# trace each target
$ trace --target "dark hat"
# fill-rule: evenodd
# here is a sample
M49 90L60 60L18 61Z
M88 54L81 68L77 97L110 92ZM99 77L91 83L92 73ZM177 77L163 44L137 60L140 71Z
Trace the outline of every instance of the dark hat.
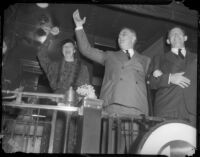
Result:
M72 39L68 38L69 39L65 39L61 41L61 46L65 44L66 43L71 43L75 46L76 46L76 42Z

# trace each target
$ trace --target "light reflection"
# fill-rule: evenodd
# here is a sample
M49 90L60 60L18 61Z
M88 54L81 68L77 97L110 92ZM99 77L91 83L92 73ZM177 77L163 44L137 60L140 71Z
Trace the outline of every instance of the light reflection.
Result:
M41 8L47 8L49 4L47 3L36 3L37 6Z

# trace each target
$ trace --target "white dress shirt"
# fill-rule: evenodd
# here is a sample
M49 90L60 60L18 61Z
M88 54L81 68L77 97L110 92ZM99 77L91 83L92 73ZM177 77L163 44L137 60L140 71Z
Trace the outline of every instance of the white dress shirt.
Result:
M178 51L180 48L171 48L171 52L177 55L178 55ZM181 48L181 51L182 54L185 58L186 54L186 49L185 48ZM169 75L168 84L170 84L170 83L171 79L170 81L171 76L171 72Z
M171 52L177 55L178 55L178 50L181 49L181 52L185 58L186 54L186 49L184 48L171 48Z
M132 49L128 49L128 53L129 53L131 58L132 58L134 54L134 50ZM124 53L126 53L126 50L123 50Z

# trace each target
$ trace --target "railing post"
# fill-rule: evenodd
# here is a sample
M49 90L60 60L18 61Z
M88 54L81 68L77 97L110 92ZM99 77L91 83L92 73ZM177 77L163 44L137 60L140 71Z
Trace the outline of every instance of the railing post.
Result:
M79 144L77 147L76 152L79 153L100 153L100 149L99 151L100 145L100 141L101 123L101 109L102 101L93 99L84 99L83 106L83 115L81 119L82 125L78 125L81 126L79 130L78 128L78 139L77 143Z

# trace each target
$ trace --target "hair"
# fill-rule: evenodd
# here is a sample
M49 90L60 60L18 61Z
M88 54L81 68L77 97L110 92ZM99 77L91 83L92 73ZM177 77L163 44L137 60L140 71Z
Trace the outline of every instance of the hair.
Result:
M175 26L171 28L167 33L167 40L169 37L169 35L172 30L176 28L180 29L182 31L185 36L186 34L186 33L184 29L182 28L184 27L179 26Z
M72 39L65 39L61 41L61 46L62 46L66 43L71 43L75 46L76 45L74 40Z
M127 27L123 27L120 31L125 30L123 29L127 29L128 30L136 36L136 40L137 39L137 35L136 31L132 29Z
M130 28L126 27L122 27L120 31L120 32L125 29L129 30L130 32L134 34L136 38L135 43L137 42L137 35L136 31Z

